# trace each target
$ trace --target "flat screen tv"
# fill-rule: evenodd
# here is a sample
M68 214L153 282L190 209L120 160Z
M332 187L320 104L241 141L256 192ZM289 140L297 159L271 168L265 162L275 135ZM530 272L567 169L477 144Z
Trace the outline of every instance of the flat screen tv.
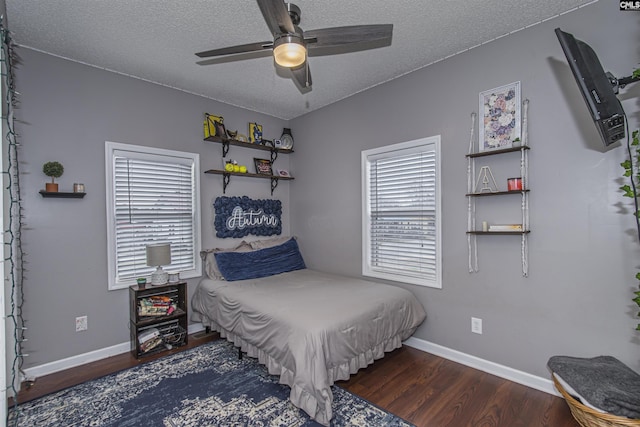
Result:
M618 91L620 81L611 74L605 72L594 50L586 43L577 39L571 34L556 27L555 31L581 93L586 103L603 142L607 146L619 140L626 138L625 115L622 105L616 95Z

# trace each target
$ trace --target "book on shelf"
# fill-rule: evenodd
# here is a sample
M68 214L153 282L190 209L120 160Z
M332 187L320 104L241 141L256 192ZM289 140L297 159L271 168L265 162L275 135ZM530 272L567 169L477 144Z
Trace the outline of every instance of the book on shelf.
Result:
M523 231L523 229L522 224L490 224L488 228L488 232L495 231Z
M138 312L139 316L143 317L150 316L166 316L171 314L175 312L178 306L174 304L166 307L142 306L138 307Z
M159 336L160 336L160 331L156 328L151 328L140 332L138 336L138 340L140 344L144 343L150 340Z
M177 308L177 304L169 296L153 296L140 299L138 307L138 314L141 316L163 316L172 314Z
M159 336L156 337L151 339L145 342L140 345L140 351L144 353L145 352L147 352L161 344L163 342L163 338Z

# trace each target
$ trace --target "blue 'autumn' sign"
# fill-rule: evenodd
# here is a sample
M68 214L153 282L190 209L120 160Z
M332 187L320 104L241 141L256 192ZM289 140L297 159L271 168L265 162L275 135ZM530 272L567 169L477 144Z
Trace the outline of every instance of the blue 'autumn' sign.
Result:
M254 200L246 196L240 197L228 197L224 196L216 198L214 203L215 217L214 224L217 238L237 238L252 234L258 236L280 235L282 231L281 221L282 209L280 201L268 199Z

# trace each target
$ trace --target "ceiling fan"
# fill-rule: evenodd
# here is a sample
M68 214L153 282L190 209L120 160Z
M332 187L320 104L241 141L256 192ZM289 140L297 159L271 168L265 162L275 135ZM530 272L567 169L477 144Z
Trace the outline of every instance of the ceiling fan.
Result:
M370 49L390 45L392 36L393 24L388 24L345 26L304 31L299 27L301 12L299 7L291 3L286 3L282 0L257 0L258 5L273 36L273 40L253 43L205 51L195 54L201 58L206 58L262 51L272 50L276 64L290 70L294 79L301 89L310 88L312 83L307 57L325 55ZM205 61L200 65L206 65Z

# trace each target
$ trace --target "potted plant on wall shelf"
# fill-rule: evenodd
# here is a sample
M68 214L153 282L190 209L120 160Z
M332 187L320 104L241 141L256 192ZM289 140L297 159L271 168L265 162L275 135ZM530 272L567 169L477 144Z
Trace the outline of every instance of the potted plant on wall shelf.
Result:
M46 183L45 192L58 192L58 185L55 181L55 178L59 178L64 173L64 168L62 164L56 161L52 161L44 164L43 167L43 173L47 176L51 177L52 179L51 183Z

